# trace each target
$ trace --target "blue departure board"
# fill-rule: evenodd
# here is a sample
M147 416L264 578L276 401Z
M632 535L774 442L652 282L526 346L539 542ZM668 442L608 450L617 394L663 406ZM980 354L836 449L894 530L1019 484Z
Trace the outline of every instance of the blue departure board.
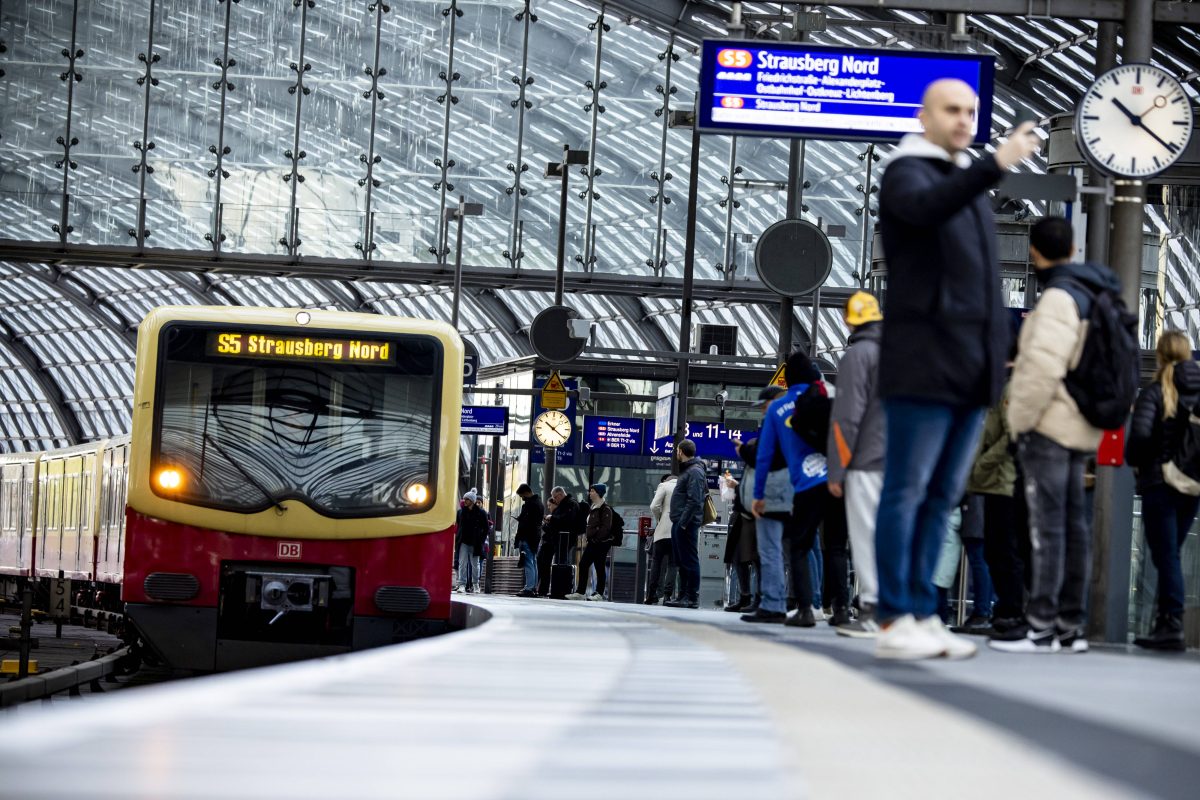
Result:
M905 134L922 132L917 115L926 86L939 79L956 78L967 82L978 94L975 139L977 145L990 140L995 59L990 56L861 48L824 47L811 44L707 39L703 44L698 100L698 127L708 133L842 140L896 141Z

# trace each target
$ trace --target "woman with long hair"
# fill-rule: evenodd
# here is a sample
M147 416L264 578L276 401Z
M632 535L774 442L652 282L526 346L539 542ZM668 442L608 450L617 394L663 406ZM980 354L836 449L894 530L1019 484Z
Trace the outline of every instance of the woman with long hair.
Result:
M1163 464L1172 460L1178 448L1192 410L1200 399L1200 365L1192 359L1192 344L1184 332L1171 330L1162 334L1156 348L1158 368L1153 382L1141 392L1136 402L1126 449L1126 461L1137 470L1137 492L1142 496L1142 515L1144 536L1157 572L1156 615L1150 635L1135 638L1136 646L1157 650L1185 650L1183 620L1185 591L1180 552L1196 515L1200 497L1182 494L1163 480Z

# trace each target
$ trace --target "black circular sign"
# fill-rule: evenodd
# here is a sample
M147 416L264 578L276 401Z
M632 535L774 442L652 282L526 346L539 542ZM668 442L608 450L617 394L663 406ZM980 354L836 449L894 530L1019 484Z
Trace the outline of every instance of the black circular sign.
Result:
M559 305L547 307L536 316L529 329L530 344L536 353L547 362L557 364L570 362L583 353L588 340L572 338L569 334L568 320L580 318L576 311L566 306Z
M760 280L775 293L787 297L799 297L808 295L823 284L831 273L833 256L828 236L816 225L800 219L784 219L770 226L760 237L755 248L755 266Z

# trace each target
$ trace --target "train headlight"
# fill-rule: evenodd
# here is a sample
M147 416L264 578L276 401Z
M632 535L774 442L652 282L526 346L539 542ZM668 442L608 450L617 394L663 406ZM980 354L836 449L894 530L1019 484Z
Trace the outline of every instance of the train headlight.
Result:
M183 476L180 470L172 468L167 468L159 471L157 475L157 482L160 487L165 490L172 491L178 490L183 485Z
M429 491L427 486L421 483L413 483L406 487L404 491L404 497L410 504L419 506L425 504L429 498Z

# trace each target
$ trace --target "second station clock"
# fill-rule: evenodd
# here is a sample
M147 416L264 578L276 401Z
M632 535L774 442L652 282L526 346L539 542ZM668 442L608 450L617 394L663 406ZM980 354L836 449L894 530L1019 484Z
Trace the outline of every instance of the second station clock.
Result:
M1191 103L1183 87L1174 76L1162 69L1148 64L1132 63L1121 65L1100 75L1085 93L1079 104L1075 121L1077 145L1087 161L1101 171L1116 177L1134 179L1152 177L1167 169L1181 157L1190 140L1194 124Z

